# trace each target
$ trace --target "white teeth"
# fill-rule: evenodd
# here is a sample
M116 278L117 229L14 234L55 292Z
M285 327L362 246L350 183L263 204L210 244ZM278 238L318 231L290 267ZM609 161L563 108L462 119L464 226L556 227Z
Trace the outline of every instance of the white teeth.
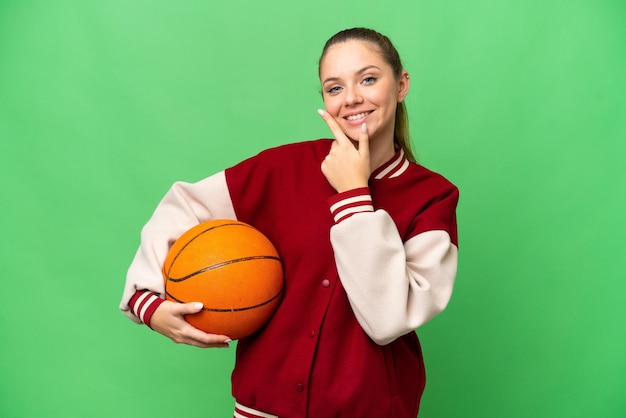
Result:
M364 112L355 115L347 116L346 119L351 121L361 119L367 116L370 112Z

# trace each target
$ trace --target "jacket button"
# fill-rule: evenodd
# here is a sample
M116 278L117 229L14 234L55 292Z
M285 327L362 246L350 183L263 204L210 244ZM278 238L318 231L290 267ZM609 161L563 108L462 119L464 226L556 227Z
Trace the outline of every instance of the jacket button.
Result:
M328 279L324 279L322 282L322 286L326 288L328 288L330 285L330 281Z
M304 385L302 383L298 382L295 386L296 391L299 392L303 392L304 388Z
M313 338L315 335L315 330L311 329L308 334L309 338Z

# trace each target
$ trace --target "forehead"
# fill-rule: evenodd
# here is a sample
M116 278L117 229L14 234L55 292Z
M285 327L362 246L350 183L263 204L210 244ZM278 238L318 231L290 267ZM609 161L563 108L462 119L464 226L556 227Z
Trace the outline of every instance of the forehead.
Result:
M374 65L384 70L391 69L382 56L377 46L371 42L356 40L351 40L336 44L328 48L321 62L320 69L320 77L323 79L327 77L335 77L356 72L367 66Z

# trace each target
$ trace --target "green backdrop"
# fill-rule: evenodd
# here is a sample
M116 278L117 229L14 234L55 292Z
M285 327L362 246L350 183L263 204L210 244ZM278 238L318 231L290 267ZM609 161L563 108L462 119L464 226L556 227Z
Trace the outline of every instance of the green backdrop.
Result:
M330 135L315 110L321 106L316 64L323 42L336 31L351 26L371 26L389 35L395 42L413 79L408 104L414 143L423 164L446 175L462 189L459 208L460 266L456 290L448 309L420 330L429 374L421 417L626 417L626 336L624 303L626 208L626 4L623 0L457 1L396 0L387 4L370 0L294 2L260 1L42 1L0 0L0 173L2 177L0 313L0 417L228 417L232 413L229 380L235 350L203 350L177 345L126 319L117 309L126 271L137 247L140 229L165 191L176 180L196 181L271 146Z

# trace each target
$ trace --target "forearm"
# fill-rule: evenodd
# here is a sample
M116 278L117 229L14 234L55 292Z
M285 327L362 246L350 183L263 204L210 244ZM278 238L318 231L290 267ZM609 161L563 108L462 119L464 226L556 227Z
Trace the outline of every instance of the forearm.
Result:
M179 236L193 226L210 219L236 219L223 172L222 172L196 183L175 183L156 208L152 216L142 230L140 246L128 271L124 291L120 305L120 309L130 318L136 322L143 322L129 306L131 299L138 290L148 290L162 298L164 294L164 284L161 269L170 247Z
M392 219L384 210L359 212L340 221L331 230L331 240L340 277L358 321L371 338L379 344L386 344L422 325L444 309L451 297L457 266L457 248L451 241L447 232L439 230L424 232L403 243Z

